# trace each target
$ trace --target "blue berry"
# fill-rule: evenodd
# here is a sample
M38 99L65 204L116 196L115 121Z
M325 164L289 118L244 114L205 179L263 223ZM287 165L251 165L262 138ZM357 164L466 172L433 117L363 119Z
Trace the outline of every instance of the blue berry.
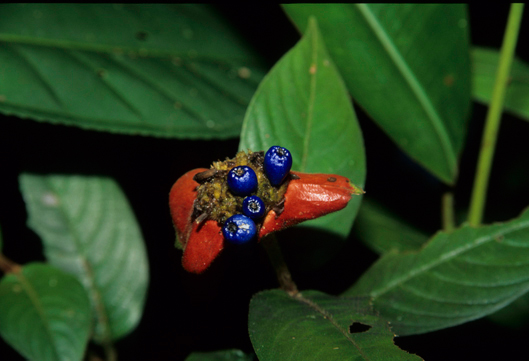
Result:
M273 146L265 153L264 164L264 170L271 184L274 186L281 184L286 177L290 170L292 166L292 157L289 151L285 148L278 146Z
M257 190L258 184L257 177L255 171L251 168L247 166L238 166L231 169L228 174L227 183L229 188L232 193L236 195L243 196L249 195Z
M265 205L263 201L257 196L253 195L253 196L246 197L243 201L242 206L242 211L244 215L253 219L258 219L264 216L265 212Z
M225 239L233 243L238 244L242 244L246 243L250 241L256 236L257 232L257 228L253 220L244 215L240 214L235 214L227 220L224 224L222 228L222 232Z

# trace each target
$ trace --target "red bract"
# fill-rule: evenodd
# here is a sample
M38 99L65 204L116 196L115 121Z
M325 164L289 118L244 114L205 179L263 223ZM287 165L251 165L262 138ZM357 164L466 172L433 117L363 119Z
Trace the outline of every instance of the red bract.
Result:
M347 204L353 194L363 194L362 190L355 186L345 177L331 174L311 174L296 172L290 172L294 175L291 179L284 197L284 210L278 215L273 209L266 215L258 236L259 240L266 235L286 228L304 221L316 218L343 209ZM223 249L224 241L220 226L213 220L208 220L199 224L192 220L193 207L197 194L196 189L199 184L193 180L195 174L208 170L201 168L189 171L176 181L170 192L169 200L170 210L178 238L184 249L182 264L187 271L198 274L204 272Z

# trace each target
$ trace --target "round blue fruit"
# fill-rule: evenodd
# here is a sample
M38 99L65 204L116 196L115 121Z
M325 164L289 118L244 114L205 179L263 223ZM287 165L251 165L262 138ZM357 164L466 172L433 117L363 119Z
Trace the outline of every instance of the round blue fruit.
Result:
M242 211L244 215L253 219L258 219L263 217L265 213L265 205L261 198L257 196L253 195L253 196L246 197L243 201L242 206Z
M228 186L230 191L235 195L244 196L249 195L257 190L258 184L257 176L254 170L247 166L238 166L231 169L228 174L227 181Z
M292 157L290 152L285 148L278 146L273 146L265 153L264 164L264 170L270 182L273 186L277 186L281 184L286 177L290 170L292 166Z
M242 244L246 243L250 241L256 236L257 232L257 228L253 220L246 216L241 214L235 214L227 220L224 224L222 228L222 232L225 239L235 244Z

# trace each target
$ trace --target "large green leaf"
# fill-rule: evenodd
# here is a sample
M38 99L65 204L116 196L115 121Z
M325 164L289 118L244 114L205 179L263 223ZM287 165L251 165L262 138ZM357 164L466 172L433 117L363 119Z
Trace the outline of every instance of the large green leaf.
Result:
M374 307L382 316L390 321L394 332L400 335L418 334L457 325L489 314L505 306L529 290L529 209L518 218L509 222L475 228L466 225L451 233L440 232L429 241L420 251L403 253L391 252L385 255L369 269L345 295L368 295L372 297Z
M333 297L317 291L304 291L303 296L293 297L280 290L259 292L250 302L249 325L250 338L260 361L290 360L295 361L325 360L329 361L366 360L421 360L417 356L408 354L393 344L393 335L387 322L376 316L372 311L367 298L345 297Z
M195 352L188 356L185 361L251 361L256 360L253 354L246 354L240 350L232 349L228 350L209 352Z
M457 159L462 148L466 132L465 122L470 104L470 81L469 46L466 9L464 5L448 4L290 4L282 6L300 30L305 29L309 15L316 17L330 53L342 75L352 96L401 148L435 175L446 182L453 183L457 176Z
M497 70L499 55L498 50L477 47L473 47L471 52L472 64L473 96L475 100L488 105L492 96L492 92ZM511 70L510 79L505 98L505 109L526 120L529 120L529 65L518 59L514 59Z
M112 132L184 138L221 138L234 137L239 134L245 109L263 73L258 59L219 15L214 12L209 5L121 4L5 4L0 6L0 70L0 113Z
M384 253L393 250L405 251L408 250L417 250L425 243L428 238L426 235L403 221L379 204L369 199L364 199L353 228L354 233L370 248L377 253Z
M362 134L344 84L327 52L315 21L312 20L305 35L294 48L281 58L261 83L250 104L244 120L239 149L266 150L273 145L280 145L289 149L293 156L293 169L304 172L319 173L336 173L347 177L355 184L362 187L365 179L365 158ZM360 203L361 197L355 195L346 209L306 223L308 226L325 230L345 237L349 233Z
M9 344L29 360L47 361L70 360L82 360L91 330L91 316L90 303L84 288L75 277L48 265L37 263L33 263L22 267L20 272L9 274L0 281L0 334Z
M140 320L143 310L148 282L148 265L145 248L139 227L128 202L118 185L112 180L107 178L80 176L21 174L20 179L21 189L29 215L28 224L43 240L45 254L50 263L77 276L86 289L90 297L96 321L94 338L99 342L108 342L123 336L133 330Z

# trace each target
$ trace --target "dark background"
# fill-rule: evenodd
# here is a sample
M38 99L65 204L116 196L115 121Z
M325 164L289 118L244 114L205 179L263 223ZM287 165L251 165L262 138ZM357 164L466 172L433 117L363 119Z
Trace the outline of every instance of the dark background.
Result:
M188 275L180 266L181 252L174 248L174 232L168 211L167 198L170 187L178 177L189 169L209 166L211 161L235 155L239 139L223 141L188 141L110 134L10 117L1 116L0 131L1 199L0 216L6 256L21 264L43 259L41 241L25 224L27 216L18 185L18 174L26 172L102 175L112 177L119 183L130 201L141 226L149 254L151 280L144 316L138 328L116 345L121 360L183 360L192 351L209 351L231 348L252 351L247 329L248 300L258 291L277 287L275 277L262 250L258 248L226 251L203 276ZM356 109L366 144L367 164L366 196L383 203L411 223L430 234L440 228L440 198L446 188L399 151L387 137L360 109ZM465 359L519 359L529 334L528 328L514 329L498 325L485 318L456 327L422 335L397 338L395 342L401 347L428 360ZM504 115L490 185L485 222L507 220L519 214L529 203L528 174L529 122ZM261 53L271 67L300 37L278 6L236 4L218 7ZM322 268L307 270L292 263L293 276L301 289L318 289L335 295L347 288L378 257L352 235L341 253ZM456 207L463 215L468 204L486 108L474 103L465 150L461 158L460 178L455 189ZM501 44L509 5L469 5L471 37L472 44L499 48ZM518 56L529 63L529 28L527 8L517 48ZM0 360L22 360L20 356L0 339ZM296 252L286 241L282 245L289 258Z

